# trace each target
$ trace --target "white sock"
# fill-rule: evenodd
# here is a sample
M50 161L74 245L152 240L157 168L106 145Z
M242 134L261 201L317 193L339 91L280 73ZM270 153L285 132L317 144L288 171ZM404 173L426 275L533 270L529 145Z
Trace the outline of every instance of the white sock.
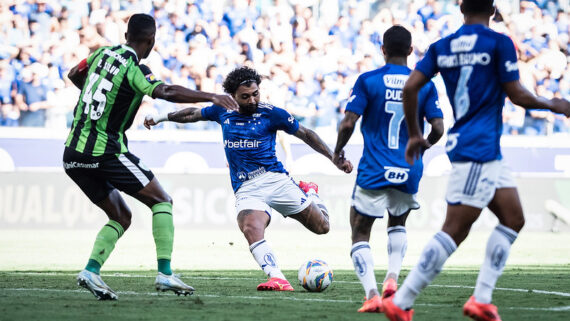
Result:
M487 244L485 258L479 273L474 292L475 300L478 302L487 304L491 303L492 295L496 282L501 275L510 251L511 246L519 234L508 227L499 224L490 235Z
M354 243L351 249L351 256L356 274L358 277L365 291L366 298L369 299L369 294L371 290L377 290L377 285L374 273L374 264L370 246L368 242L358 242Z
M320 209L324 212L327 217L328 215L328 210L314 189L311 189L306 193L309 199L310 200L316 204L319 208Z
M457 246L451 237L443 231L439 231L427 244L421 255L420 260L407 277L401 287L396 293L394 299L394 303L402 309L411 309L418 294L440 273L443 266L448 257L456 250Z
M271 278L275 277L285 279L285 277L279 268L276 261L275 256L271 248L267 242L263 239L250 245L250 250L255 259L264 272Z
M388 268L385 280L392 274L395 275L395 279L397 282L401 268L403 259L405 255L407 248L407 239L406 228L403 226L400 225L396 226L387 228L388 238L388 242L387 246L388 254Z

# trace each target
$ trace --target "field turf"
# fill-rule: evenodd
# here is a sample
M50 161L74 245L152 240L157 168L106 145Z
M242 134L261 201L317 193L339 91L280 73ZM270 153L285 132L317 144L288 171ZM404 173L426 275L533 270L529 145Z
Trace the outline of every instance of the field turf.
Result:
M284 272L295 288L293 293L259 292L255 290L257 284L264 280L263 272L256 270L220 271L180 271L181 278L197 290L193 296L177 296L171 293L157 293L153 287L155 272L147 271L102 272L102 276L108 285L119 293L119 301L97 301L90 292L77 286L74 271L0 271L0 320L236 320L386 320L384 316L375 314L362 314L355 312L361 305L364 292L352 270L336 270L332 286L323 293L308 293L297 284L296 271L289 270ZM509 267L498 282L494 300L504 321L515 320L570 320L570 264L545 267ZM416 302L414 320L462 320L462 305L472 293L477 274L476 268L451 268L444 271L420 296ZM385 271L377 271L377 280L382 280ZM400 282L409 270L404 269Z

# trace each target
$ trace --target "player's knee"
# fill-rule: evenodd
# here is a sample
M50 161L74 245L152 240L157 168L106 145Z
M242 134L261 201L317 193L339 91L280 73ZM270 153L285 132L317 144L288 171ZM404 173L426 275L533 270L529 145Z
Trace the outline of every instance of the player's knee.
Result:
M258 224L256 224L252 222L247 222L240 226L242 231L242 232L246 238L258 235L258 234L263 233L263 228Z
M322 234L326 234L328 233L330 229L330 225L328 220L322 220L320 225L317 228L315 232L315 233L320 235Z

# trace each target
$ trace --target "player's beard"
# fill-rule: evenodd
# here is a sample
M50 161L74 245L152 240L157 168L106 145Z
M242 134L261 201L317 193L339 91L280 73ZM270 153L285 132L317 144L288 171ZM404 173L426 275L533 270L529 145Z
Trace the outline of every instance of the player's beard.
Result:
M257 110L258 104L256 103L254 104L240 105L240 109L243 114L253 114Z

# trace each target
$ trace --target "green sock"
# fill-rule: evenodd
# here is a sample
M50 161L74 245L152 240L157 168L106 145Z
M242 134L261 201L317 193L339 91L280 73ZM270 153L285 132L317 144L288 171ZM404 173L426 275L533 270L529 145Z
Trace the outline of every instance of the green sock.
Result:
M124 231L123 227L117 222L109 219L109 222L99 231L88 263L85 269L94 273L99 274L100 269L113 250L118 239L123 235Z
M174 229L172 213L172 204L168 202L155 204L152 208L153 217L152 224L154 241L155 241L158 263L158 271L167 275L171 275L172 271L170 267L170 263L173 246Z

